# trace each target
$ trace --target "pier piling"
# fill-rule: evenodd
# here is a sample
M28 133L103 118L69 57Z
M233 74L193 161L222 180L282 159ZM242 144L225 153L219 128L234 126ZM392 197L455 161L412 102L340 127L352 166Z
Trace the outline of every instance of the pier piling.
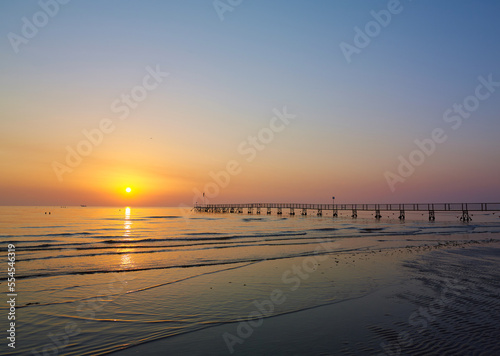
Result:
M402 221L406 220L406 212L428 211L428 221L436 221L436 212L460 212L460 220L466 223L470 222L472 218L471 212L493 212L500 211L500 203L452 203L410 204L318 204L266 203L254 203L250 204L211 204L195 205L194 210L198 212L213 213L231 213L242 214L245 208L248 214L253 214L253 208L256 208L256 214L261 214L261 209L265 209L268 215L272 215L272 209L276 209L277 215L282 215L285 208L291 216L295 215L295 210L300 208L302 216L307 216L309 209L316 210L316 216L323 216L324 211L332 211L333 217L338 217L339 211L351 211L351 218L358 218L358 211L368 211L375 212L375 219L380 220L382 217L382 212L392 212L399 211L398 218Z

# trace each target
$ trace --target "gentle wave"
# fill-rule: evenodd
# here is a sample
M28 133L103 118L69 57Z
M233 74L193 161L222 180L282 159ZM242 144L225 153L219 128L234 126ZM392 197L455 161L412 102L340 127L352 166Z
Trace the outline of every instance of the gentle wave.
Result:
M79 232L75 233L65 232L63 233L57 233L41 234L21 235L0 235L0 238L7 237L5 238L22 237L67 237L83 235L87 236L93 234L89 232Z
M206 246L202 244L192 245L155 246L133 246L134 249L149 249L151 250L131 251L120 251L110 252L63 255L41 257L25 258L19 258L18 261L29 262L39 260L48 260L66 258L70 258L93 257L97 256L120 255L145 254L168 252L182 252L189 251L210 250L221 249L266 246L287 246L310 245L317 245L318 243L317 239L312 239L308 242L301 241L287 240L292 242L282 242L276 243L253 241L248 242L250 243L238 244L230 244L219 246ZM93 248L83 249L77 249L80 250L102 250L106 248L94 247ZM128 246L120 246L119 249L126 249ZM188 248L180 249L177 247L190 247ZM40 250L31 250L35 252Z
M257 262L269 260L278 260L299 257L303 257L326 254L351 252L360 250L366 248L351 248L349 249L341 249L334 251L323 252L311 251L299 253L293 253L283 256L276 256L264 258L251 258L253 257L230 260L222 260L216 261L212 260L200 263L190 263L174 265L156 266L150 266L137 268L123 269L104 269L65 271L61 271L53 272L28 274L24 275L20 274L15 277L19 279L61 276L72 275L82 275L99 274L114 273L131 272L179 268L191 268L223 265L243 263ZM6 278L0 278L0 280L6 280Z

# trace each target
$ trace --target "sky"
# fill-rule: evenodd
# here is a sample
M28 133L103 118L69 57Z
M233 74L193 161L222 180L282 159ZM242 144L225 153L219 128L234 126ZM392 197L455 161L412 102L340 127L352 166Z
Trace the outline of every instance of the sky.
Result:
M336 203L500 202L500 41L500 1L394 0L387 1L223 0L117 1L76 0L0 1L0 205L191 206L195 203L265 202L330 203L333 195Z

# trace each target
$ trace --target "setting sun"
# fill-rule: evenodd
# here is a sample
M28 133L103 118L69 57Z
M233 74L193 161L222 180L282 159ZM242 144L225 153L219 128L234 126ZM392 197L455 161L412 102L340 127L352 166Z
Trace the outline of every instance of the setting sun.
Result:
M131 188L129 187L128 187L125 189L127 193L130 193L131 192Z

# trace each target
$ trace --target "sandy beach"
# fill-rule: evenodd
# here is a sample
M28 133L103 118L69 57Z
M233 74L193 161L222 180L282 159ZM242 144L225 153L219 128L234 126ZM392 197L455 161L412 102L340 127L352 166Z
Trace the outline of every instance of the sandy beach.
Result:
M288 355L492 355L500 353L498 338L500 330L500 243L496 240L444 243L432 247L395 249L368 253L332 254L321 260L316 269L307 269L308 259L298 258L285 261L267 261L261 266L252 266L218 275L206 285L211 291L224 290L231 280L249 281L245 288L262 291L262 297L247 301L255 307L248 317L218 325L208 325L200 330L149 343L112 354L121 355L151 354L194 355L255 355L259 354ZM268 282L275 275L283 277L294 266L306 266L300 285ZM319 305L299 310L289 311L287 305L304 295L318 300ZM327 298L314 292L324 293L324 284L330 284ZM270 312L275 315L271 317L261 317Z

